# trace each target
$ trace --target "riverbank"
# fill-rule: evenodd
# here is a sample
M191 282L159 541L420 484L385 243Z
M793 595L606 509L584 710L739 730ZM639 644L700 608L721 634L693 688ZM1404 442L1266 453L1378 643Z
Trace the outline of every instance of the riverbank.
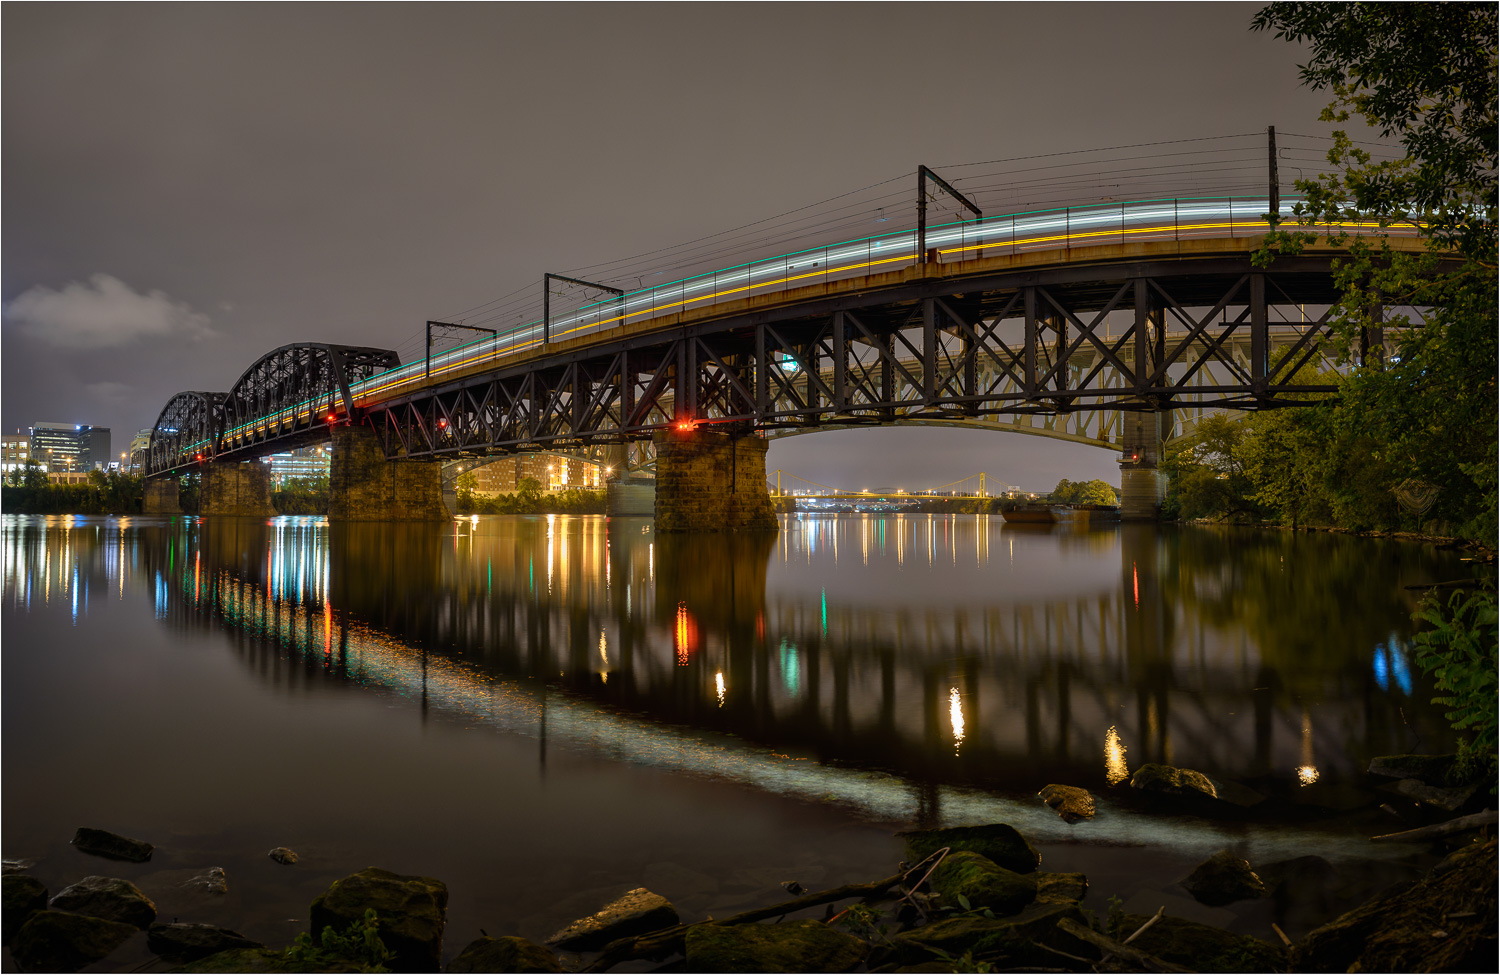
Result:
M642 871L632 888L581 890L546 920L488 917L476 932L447 923L470 914L441 879L370 869L329 881L306 882L307 861L285 847L271 850L261 864L286 890L318 891L287 923L320 935L269 940L227 909L246 879L222 868L125 876L172 853L139 841L81 828L72 844L78 862L64 889L46 891L37 861L7 861L5 881L6 970L193 971L351 971L350 964L382 964L396 971L606 971L623 964L692 971L979 971L1039 966L1058 971L1087 971L1112 954L1132 971L1340 971L1357 961L1362 970L1484 970L1475 960L1493 958L1495 895L1494 813L1445 834L1440 826L1369 840L1371 856L1401 848L1378 876L1325 840L1321 852L1250 863L1230 844L1199 862L1178 862L1179 879L1166 889L1119 896L1118 862L1147 856L1174 862L1170 844L1149 850L1090 840L1090 830L1128 813L1148 815L1163 835L1210 823L1272 826L1296 833L1295 819L1324 821L1328 810L1302 810L1196 771L1146 764L1117 790L1096 796L1075 787L1051 785L1035 801L1075 829L1077 840L1062 850L1002 823L906 831L891 837L904 862L868 864L864 875L829 886L804 873L763 884L734 910L704 912L684 890L695 885L692 869ZM1484 788L1446 786L1447 761L1438 756L1397 756L1374 763L1392 802L1342 812L1350 825L1367 827L1372 815L1440 823L1492 801ZM368 910L376 911L379 946L366 937ZM329 924L349 937L325 941L319 932Z

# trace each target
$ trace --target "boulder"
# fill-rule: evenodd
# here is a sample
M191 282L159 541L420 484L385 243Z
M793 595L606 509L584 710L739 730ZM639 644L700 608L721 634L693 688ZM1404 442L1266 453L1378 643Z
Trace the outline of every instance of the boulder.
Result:
M1035 874L1037 885L1037 901L1046 903L1077 904L1086 897L1088 890L1088 883L1086 875L1082 873L1039 873Z
M1267 895L1267 886L1252 869L1248 861L1235 856L1228 850L1220 850L1196 867L1181 883L1200 903L1215 907L1220 907L1236 901L1259 898Z
M350 960L336 959L314 963L293 961L286 958L284 951L262 948L242 948L225 950L194 961L185 962L169 970L178 973L354 973L371 970L360 963Z
M312 938L317 944L325 927L332 926L341 933L354 922L362 919L367 909L375 910L380 922L379 937L392 954L389 964L393 972L434 971L440 968L448 892L445 884L432 878L400 875L378 868L372 867L337 881L313 902L310 913Z
M800 972L813 973L850 971L860 964L868 950L868 945L851 935L815 920L804 920L771 925L751 924L728 926L705 924L688 928L685 938L685 970L693 972Z
M567 950L586 951L597 949L618 938L642 934L679 923L679 916L673 905L663 897L645 888L636 888L611 902L593 914L577 920L547 939L546 944Z
M7 858L0 861L0 874L7 874L22 873L30 869L37 864L38 860L30 858L21 858L13 859Z
M7 874L0 878L0 885L3 889L3 909L0 913L3 923L3 944L9 944L17 931L32 914L47 908L47 892L45 886L35 878L22 874Z
M103 830L81 827L76 832L72 844L82 852L107 858L135 862L144 862L149 860L155 848L152 844L142 841L128 838Z
M963 897L973 909L986 908L1003 915L1016 913L1036 898L1038 886L1036 877L1009 870L976 853L958 850L948 854L928 878L933 891L949 906L960 906Z
M223 895L228 893L229 889L226 871L221 867L211 867L206 872L193 876L181 885L212 895Z
M1147 792L1174 795L1204 795L1217 799L1217 792L1211 781L1202 773L1189 769L1180 769L1160 764L1148 763L1137 769L1130 781L1131 788Z
M1310 972L1382 971L1419 972L1450 971L1490 971L1496 960L1497 867L1496 840L1491 840L1459 849L1420 882L1394 886L1362 905L1311 932L1294 947L1291 970Z
M1433 755L1407 754L1375 757L1370 761L1369 770L1371 774L1398 779L1416 779L1430 786L1445 787L1456 784L1453 780L1456 774L1457 754Z
M1197 972L1268 972L1286 970L1284 952L1272 944L1253 937L1233 934L1221 928L1167 915L1162 917L1132 942L1131 946L1167 962L1173 963ZM1145 915L1125 914L1120 927L1126 938L1149 920Z
M967 851L980 854L999 866L1018 873L1033 873L1040 863L1040 855L1014 827L1003 824L911 831L898 834L905 842L907 861L914 864L945 846L954 851Z
M64 911L129 924L139 929L146 929L155 920L157 913L155 904L135 885L123 879L98 876L89 876L57 893L48 904L53 911Z
M1405 797L1450 813L1457 812L1469 805L1480 789L1480 783L1475 783L1458 787L1445 787L1430 785L1417 777L1400 779L1392 785L1385 787Z
M10 945L11 954L21 972L72 972L105 958L137 933L138 929L130 924L60 911L45 910L34 913L16 934Z
M1038 794L1047 805L1059 814L1065 822L1072 823L1082 820L1089 820L1095 817L1095 805L1093 796L1085 789L1066 785L1048 784Z
M521 937L508 937L494 938L484 937L470 943L447 967L449 973L558 973L566 971L551 950Z
M152 952L169 960L178 961L194 960L227 950L264 948L265 946L242 936L237 932L209 924L195 923L151 924L148 930L148 947Z
M285 847L278 847L271 850L268 854L269 858L278 863L285 865L291 865L297 863L299 858L297 853L290 849Z

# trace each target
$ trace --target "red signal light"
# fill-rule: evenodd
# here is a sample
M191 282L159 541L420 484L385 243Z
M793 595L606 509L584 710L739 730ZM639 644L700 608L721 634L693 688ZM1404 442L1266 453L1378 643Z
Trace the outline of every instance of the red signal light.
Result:
M447 424L447 419L438 419L438 426L441 428L446 428Z
M331 424L336 422L336 417L334 414L330 414L326 417L326 421Z

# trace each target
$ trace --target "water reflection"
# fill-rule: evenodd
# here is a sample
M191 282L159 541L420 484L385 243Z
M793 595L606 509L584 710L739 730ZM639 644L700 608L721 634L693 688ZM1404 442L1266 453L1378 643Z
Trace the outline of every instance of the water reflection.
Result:
M168 524L109 519L6 519L4 537L6 602L14 608L63 598L76 615L98 594L149 593L158 619L180 627L226 627L250 670L270 681L336 679L420 700L422 714L477 715L502 730L608 750L637 761L759 781L770 775L762 759L692 742L669 729L727 732L793 760L887 770L935 805L938 784L1029 794L1049 780L1099 786L1124 781L1131 762L1165 761L1232 777L1278 777L1292 785L1352 777L1370 755L1408 748L1414 731L1438 741L1442 723L1421 701L1402 647L1411 598L1402 585L1444 577L1447 556L1422 547L1323 536L1160 530L1145 525L1066 535L1012 530L990 516L793 516L778 536L657 537L642 520L562 516L467 518L438 529L422 525L328 525L319 519L181 519ZM827 781L782 769L776 775L824 791Z

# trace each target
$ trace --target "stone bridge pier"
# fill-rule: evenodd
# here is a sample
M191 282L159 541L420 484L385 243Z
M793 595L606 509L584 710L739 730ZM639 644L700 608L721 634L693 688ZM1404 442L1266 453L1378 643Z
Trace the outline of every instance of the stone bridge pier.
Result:
M257 461L242 462L216 461L203 466L201 477L199 513L203 515L272 516L277 514L270 500L270 465Z
M736 436L699 429L674 429L656 435L657 467L655 498L656 531L664 532L709 532L777 530L778 523L766 484L765 457L768 444L763 438L748 435Z
M367 426L335 426L332 431L329 522L386 521L441 521L451 519L453 514L444 501L442 478L442 462L437 460L387 460L377 433Z
M1166 497L1167 478L1159 469L1163 451L1162 423L1170 414L1152 410L1122 412L1124 431L1121 461L1121 519L1126 520L1154 520L1159 517L1161 506Z
M143 513L149 515L178 515L183 513L179 498L179 482L177 476L147 479L143 486Z

